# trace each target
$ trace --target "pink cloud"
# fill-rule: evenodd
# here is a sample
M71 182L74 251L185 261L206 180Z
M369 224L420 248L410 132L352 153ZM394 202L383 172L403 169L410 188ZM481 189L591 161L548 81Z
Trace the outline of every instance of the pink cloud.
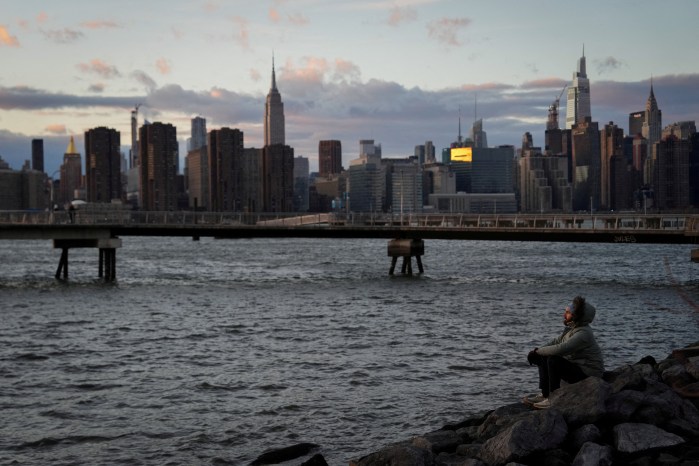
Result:
M281 20L281 16L279 12L279 11L274 8L270 8L268 14L269 19L273 22L277 23Z
M47 21L48 19L48 14L45 12L40 12L37 16L36 21L41 24Z
M93 59L88 63L81 63L76 65L81 72L87 73L91 73L96 74L104 78L108 79L120 76L120 74L116 67L109 65L103 61L99 59Z
M243 48L248 49L250 48L249 39L249 23L244 17L236 16L231 19L238 28L238 30L235 39Z
M301 68L297 68L288 60L283 69L284 75L284 79L319 83L323 81L324 75L328 72L330 68L326 59L315 57L304 57L302 60L303 64Z
M558 89L562 89L569 81L560 78L552 77L533 80L522 83L520 87L524 88L539 89L551 88Z
M80 25L85 28L90 29L100 29L117 28L121 27L113 21L103 20L94 20L92 21L86 21L81 23Z
M171 64L168 60L164 58L161 58L156 61L156 67L161 74L165 75L170 74L171 70Z
M253 81L258 82L262 79L261 74L257 69L250 69L249 72L250 76Z
M432 38L448 46L460 46L462 43L458 36L460 30L470 25L471 21L469 18L443 18L431 22L427 25L428 31L428 35Z
M46 132L59 135L66 134L67 134L67 130L65 125L63 124L50 124L52 125L48 125L45 129Z
M403 7L395 6L390 12L388 20L388 24L392 26L398 26L400 23L412 21L417 19L417 12L413 9L409 7Z
M6 27L0 25L0 46L19 47L19 42L16 36L10 34Z
M355 64L353 62L341 59L335 59L335 78L338 79L350 81L359 81L361 74L360 68Z

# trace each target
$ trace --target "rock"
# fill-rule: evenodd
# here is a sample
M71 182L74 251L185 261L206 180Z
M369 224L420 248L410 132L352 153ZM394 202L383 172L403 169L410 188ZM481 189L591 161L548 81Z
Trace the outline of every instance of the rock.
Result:
M586 424L572 432L569 436L569 441L576 451L580 449L585 443L590 442L596 442L600 439L601 435L599 428L593 424Z
M482 448L482 444L463 444L458 446L456 450L456 454L465 457L474 458L478 457L480 452Z
M435 466L435 458L430 450L423 449L407 444L397 444L385 448L377 452L368 455L358 460L350 461L349 466Z
M455 424L448 424L444 426L439 430L458 430L467 427L478 426L482 424L486 419L493 411L489 410L480 414L475 415Z
M270 450L261 455L251 463L251 466L274 464L280 463L306 455L315 449L319 448L318 445L310 443L301 443L292 446L278 449Z
M523 459L534 453L555 448L561 444L567 435L568 429L562 415L554 409L535 412L515 423L484 443L480 453L479 458L489 465L496 465Z
M589 377L579 382L562 387L551 394L550 398L551 406L562 413L565 420L569 427L573 428L585 424L594 423L604 415L607 410L605 404L612 391L612 386L600 378L594 377Z
M442 453L437 456L436 463L440 466L486 466L480 460L473 458L466 457L455 454Z
M642 391L645 389L646 379L657 380L658 376L652 366L647 364L637 364L624 366L611 372L606 375L605 380L612 384L612 392L616 393L622 390L628 389Z
M614 448L621 453L637 453L661 447L668 447L684 443L684 439L674 434L665 431L651 424L633 423L622 423L613 427Z
M320 454L315 454L315 455L306 461L301 464L300 466L328 466L327 462L326 462L324 457Z
M699 411L692 403L681 397L666 385L660 382L649 382L647 391L644 393L645 397L641 405L634 415L633 420L637 422L643 422L655 424L661 424L667 422L672 419L680 419L686 421L691 427L695 429L699 428Z
M531 409L522 403L517 403L497 408L488 415L483 423L479 426L476 439L489 439L499 432L531 414Z
M630 421L633 415L642 403L646 396L641 392L634 390L623 390L610 396L605 403L606 414L606 418L611 421L617 423Z
M462 437L455 432L450 430L442 430L430 433L423 436L414 437L411 442L413 446L430 450L437 455L442 452L453 453L456 449L463 441Z
M581 447L572 464L572 466L610 466L612 463L612 458L613 452L610 446L604 446L591 442L587 442Z
M681 364L677 364L668 368L661 372L661 377L662 381L671 387L678 386L683 386L691 383L695 381L694 377L687 372L685 365Z

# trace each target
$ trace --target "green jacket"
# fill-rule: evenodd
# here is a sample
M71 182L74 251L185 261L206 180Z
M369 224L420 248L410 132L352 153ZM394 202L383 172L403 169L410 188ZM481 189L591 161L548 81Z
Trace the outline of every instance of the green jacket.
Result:
M590 304L586 303L581 316L569 324L562 334L549 342L545 346L538 348L537 353L542 356L551 356L556 355L564 357L579 366L586 375L601 377L604 371L604 364L601 350L596 341L590 324L594 319L596 312L595 307Z

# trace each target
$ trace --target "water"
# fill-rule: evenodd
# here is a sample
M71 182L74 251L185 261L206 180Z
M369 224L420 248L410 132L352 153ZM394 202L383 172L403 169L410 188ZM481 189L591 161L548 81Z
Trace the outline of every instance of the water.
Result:
M599 309L594 327L610 369L647 356L665 358L673 348L696 342L699 317L699 264L690 263L690 246L443 241L426 241L425 274L419 277L390 276L385 240L256 239L231 240L125 237L117 256L117 284L105 284L97 280L97 251L71 250L69 283L53 280L60 253L44 241L0 241L0 410L0 463L42 464L247 464L264 451L303 442L317 443L329 464L340 465L389 444L516 400L536 388L536 372L526 362L526 352L560 332L563 307L577 294L583 294Z

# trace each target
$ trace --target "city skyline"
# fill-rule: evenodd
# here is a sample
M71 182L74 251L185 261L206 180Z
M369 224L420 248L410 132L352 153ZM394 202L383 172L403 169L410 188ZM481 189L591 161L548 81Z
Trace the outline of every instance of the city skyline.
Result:
M0 155L16 170L31 156L31 139L45 140L45 163L48 174L58 167L71 135L82 149L84 131L104 125L122 132L122 149L126 154L131 110L139 103L139 128L145 119L174 124L183 160L192 117L205 117L208 129L231 127L244 131L246 147L262 147L265 96L269 89L272 55L276 58L277 84L285 105L287 142L297 154L310 158L312 170L318 170L318 141L335 139L343 142L343 165L357 157L359 139L372 138L382 145L385 158L412 155L414 146L431 139L438 151L457 139L459 106L465 129L481 118L491 146L506 144L518 145L525 131L531 132L536 146L543 146L547 109L570 79L584 45L591 90L592 119L603 125L611 120L628 132L628 113L644 109L652 79L658 106L663 110L663 125L682 120L697 120L699 76L691 59L678 59L674 49L693 44L691 12L699 12L699 4L689 1L674 1L671 8L655 8L651 5L622 5L593 2L576 12L576 23L568 23L569 10L552 1L504 2L507 8L450 1L345 2L347 1L272 1L251 5L241 2L150 2L146 7L127 1L117 10L93 2L73 1L70 6L7 3L0 27L0 56L6 66L0 81Z

